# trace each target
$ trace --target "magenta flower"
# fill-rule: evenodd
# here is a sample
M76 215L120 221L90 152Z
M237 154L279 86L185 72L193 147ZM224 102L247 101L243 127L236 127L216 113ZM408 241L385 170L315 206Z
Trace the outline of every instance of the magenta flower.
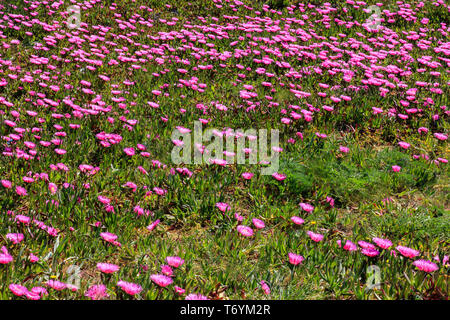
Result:
M270 288L264 280L261 280L260 282L261 288L266 295L269 295L271 292Z
M237 226L237 231L241 234L246 237L250 237L253 236L254 232L250 227L242 225L238 225L240 226Z
M138 294L142 291L142 287L139 285L135 283L125 282L127 281L120 280L117 284L120 288L128 294L130 295L134 295Z
M111 274L118 271L121 268L117 265L108 263L98 263L97 265L97 269L104 273Z
M279 173L275 173L271 175L277 180L280 181L282 181L286 179L286 175Z
M242 177L247 180L253 179L251 178L255 175L252 173L248 172L244 172L243 174L242 172Z
M174 289L177 294L181 295L185 293L185 289L182 288L177 286L174 286Z
M151 280L158 285L162 287L165 287L173 283L173 282L172 278L169 277L164 275L158 274L152 274L150 277Z
M25 287L21 285L17 284L11 284L10 283L9 288L15 296L22 296L27 294L28 293L28 289Z
M60 291L67 288L67 285L65 283L55 280L48 280L46 284L48 286L58 291Z
M0 256L0 264L7 264L13 261L13 257L9 254L7 248L3 246L1 249Z
M171 276L173 275L173 271L171 267L168 265L161 265L161 271L163 274L163 275L167 276Z
M166 260L169 265L175 268L177 268L184 264L184 260L181 258L177 256L170 256L166 257Z
M374 243L383 249L387 249L391 247L392 246L392 242L390 240L386 239L378 238L375 237L372 239Z
M251 220L253 221L252 222L257 229L262 229L265 227L265 223L262 220L255 218Z
M93 300L101 300L109 297L106 286L102 284L103 285L93 285L85 292L85 296L90 298Z
M310 204L305 203L301 203L299 204L302 209L309 213L313 212L314 208L315 207Z
M370 257L374 257L380 254L379 253L376 249L375 249L365 248L361 250L361 253L365 255Z
M414 265L420 270L430 273L435 271L439 269L439 267L434 263L428 260L425 260L421 259L413 262L413 266Z
M100 233L100 236L106 241L111 243L115 241L118 237L118 236L112 233L106 232L102 233Z
M293 253L289 253L288 255L289 259L289 262L294 265L296 265L301 264L304 259L301 255L298 255Z
M313 231L308 231L307 234L311 239L312 240L316 242L319 242L323 240L324 236L320 234L312 232Z
M158 218L157 220L153 222L153 223L146 227L149 231L152 231L160 222L160 221Z
M200 294L192 293L185 297L185 300L210 300L207 297Z
M10 233L6 235L6 238L15 244L19 243L24 240L24 235L21 233Z
M304 220L301 218L297 216L292 216L291 219L295 224L300 225L304 223Z
M396 249L404 256L408 258L412 258L417 257L420 253L420 252L411 248L406 247L402 246L397 246Z

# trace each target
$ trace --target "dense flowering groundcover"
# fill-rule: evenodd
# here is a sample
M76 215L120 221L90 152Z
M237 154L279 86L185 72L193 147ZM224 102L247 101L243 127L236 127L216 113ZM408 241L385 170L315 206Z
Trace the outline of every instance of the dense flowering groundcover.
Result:
M448 133L450 66L450 6L444 0L416 1L245 1L231 0L29 1L0 0L0 299L448 299L449 262ZM279 130L279 144L270 150L279 156L279 165L273 175L260 174L265 162L238 164L216 157L202 163L173 163L172 148L184 146L185 140L171 138L174 130L186 135L193 131L195 121L214 130L215 137L232 136L234 128ZM207 156L206 142L191 148ZM244 150L248 157L255 152L250 143Z

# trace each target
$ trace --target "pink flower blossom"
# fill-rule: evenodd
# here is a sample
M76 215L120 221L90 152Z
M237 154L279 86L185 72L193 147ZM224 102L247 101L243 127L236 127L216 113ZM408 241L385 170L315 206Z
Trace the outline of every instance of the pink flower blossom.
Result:
M165 287L173 283L173 282L172 278L169 277L164 275L158 274L152 274L150 277L150 279L158 285L162 287Z
M118 286L129 295L134 295L138 294L142 291L142 287L139 285L135 283L128 282L121 280L119 282L118 280L117 286Z
M413 262L413 265L417 267L420 270L430 273L435 271L439 269L439 267L434 263L428 260L425 260L421 259Z
M85 292L85 296L90 298L93 300L101 300L109 297L109 294L107 293L107 289L105 285L101 284L102 285L93 285Z
M253 236L254 232L250 227L242 225L238 225L240 226L237 226L237 231L241 234L246 237L250 237Z
M289 262L294 265L296 265L301 264L304 259L301 255L298 255L293 253L289 253L288 255L289 259Z
M169 265L175 268L177 268L184 264L184 260L181 258L177 256L170 256L166 257L166 260Z
M98 263L97 265L97 269L104 273L111 274L118 271L121 268L117 265L108 263Z

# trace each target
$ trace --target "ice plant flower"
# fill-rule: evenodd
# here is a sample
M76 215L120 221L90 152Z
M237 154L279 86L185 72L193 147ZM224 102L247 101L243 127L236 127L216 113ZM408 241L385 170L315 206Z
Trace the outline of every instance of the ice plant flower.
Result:
M158 285L162 287L165 287L173 283L173 282L172 278L169 277L164 275L158 274L152 274L150 277L151 280Z
M293 253L289 253L288 255L289 259L289 262L294 265L297 265L301 263L305 259L300 255L298 255Z
M105 285L101 284L102 285L93 285L86 291L84 295L87 297L91 298L93 300L101 300L109 297L109 294L107 293L107 289Z
M434 263L428 260L425 260L421 259L413 262L413 265L417 267L418 269L428 273L431 273L439 269L439 267Z
M175 268L177 268L184 264L184 260L181 258L177 256L168 256L167 258L166 256L166 261L168 264L169 265Z
M134 295L138 294L142 291L142 287L139 285L135 283L128 282L121 280L119 282L118 280L117 286L118 286L129 295Z
M28 293L28 289L25 287L21 285L17 284L11 284L10 283L9 288L15 296L22 296L27 294Z
M307 231L307 235L311 238L310 239L316 242L319 242L323 240L324 236L321 234L315 233L311 231Z
M254 232L250 227L242 225L238 225L240 226L237 226L237 231L241 234L246 237L250 237L253 236Z
M269 295L271 292L270 288L264 280L261 280L260 282L261 288L266 295Z
M376 245L383 249L387 249L391 247L392 246L392 242L390 240L386 239L384 239L375 237L371 239Z
M310 204L306 203L301 203L299 204L302 209L309 213L313 212L314 208L315 207Z
M121 268L117 265L108 263L98 263L97 265L97 269L98 269L102 272L107 274L111 274L118 271Z
M265 227L265 223L262 220L255 218L251 220L253 221L252 222L257 229L262 229Z
M292 216L291 219L293 222L294 223L298 225L302 225L304 223L304 219L301 218L297 216Z
M185 300L210 300L207 297L200 294L193 293L188 295L185 298Z
M0 254L0 264L7 264L13 261L13 258L9 253L6 247L4 245L1 249Z
M417 257L420 253L420 252L411 248L402 246L397 246L396 248L404 257L411 258Z
M56 280L48 280L46 283L46 285L58 291L60 291L67 288L67 284L64 283Z

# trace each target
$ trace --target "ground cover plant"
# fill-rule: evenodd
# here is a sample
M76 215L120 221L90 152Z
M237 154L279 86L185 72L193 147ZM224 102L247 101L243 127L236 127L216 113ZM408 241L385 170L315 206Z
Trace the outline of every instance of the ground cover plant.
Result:
M450 7L447 1L246 1L230 0L30 1L0 0L0 299L449 299L449 186L448 163L450 36ZM280 159L275 173L267 175L260 173L269 163L233 163L210 151L206 142L191 145L192 153L199 152L207 162L173 162L173 150L188 142L172 138L174 133L191 134L199 121L204 129L215 129L215 137L236 136L236 129L277 130L280 145L268 149ZM245 150L248 157L259 154L248 139Z

